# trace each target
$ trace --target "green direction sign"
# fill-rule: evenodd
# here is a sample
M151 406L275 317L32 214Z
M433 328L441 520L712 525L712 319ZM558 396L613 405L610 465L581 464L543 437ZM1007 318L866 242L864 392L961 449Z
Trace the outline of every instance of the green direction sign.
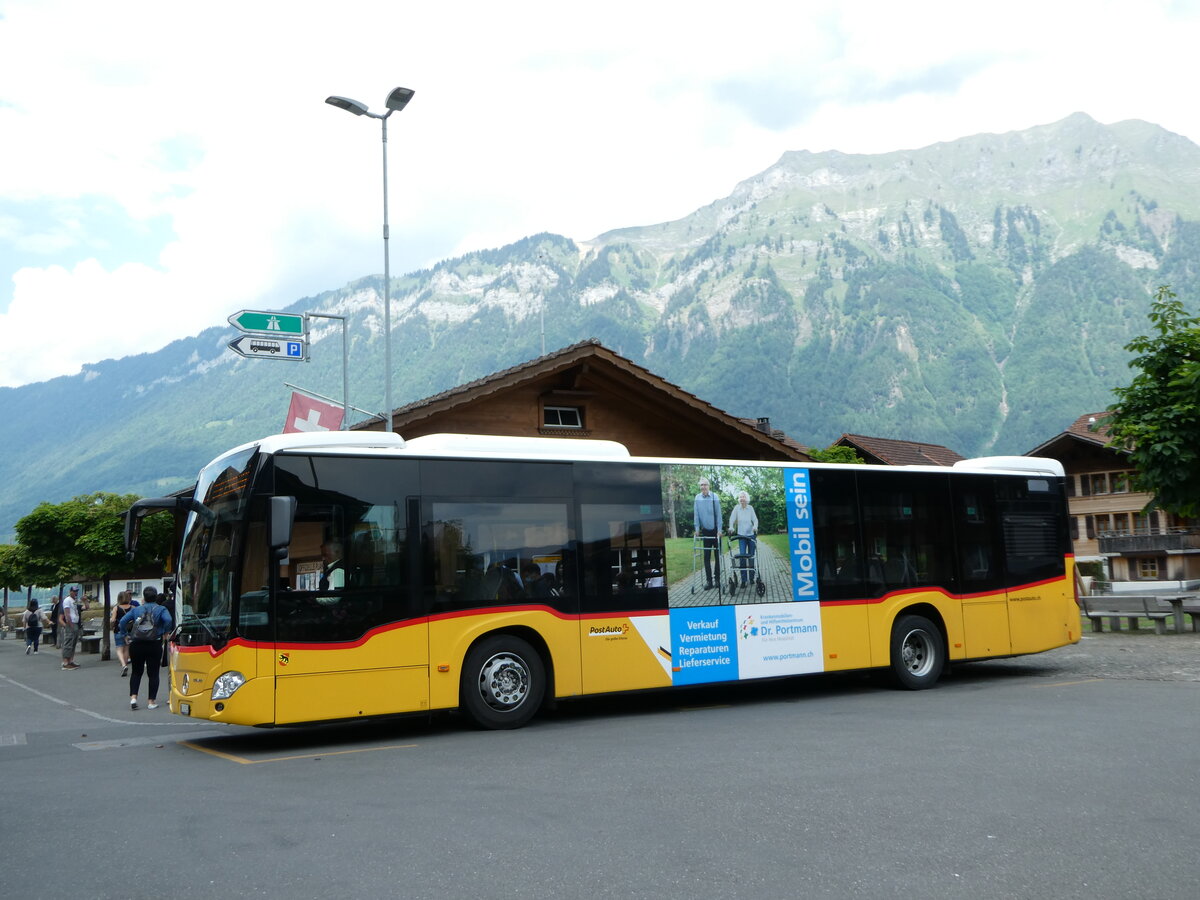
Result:
M301 315L270 311L243 310L228 317L228 322L243 331L279 335L303 335L305 331L305 317Z

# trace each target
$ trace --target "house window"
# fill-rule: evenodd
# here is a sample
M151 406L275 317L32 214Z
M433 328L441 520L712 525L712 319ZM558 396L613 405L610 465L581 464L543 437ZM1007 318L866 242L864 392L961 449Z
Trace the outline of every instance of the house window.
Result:
M1112 493L1125 493L1129 491L1130 472L1117 472L1112 474L1111 479L1111 489Z
M583 429L583 410L578 407L552 406L544 406L543 411L543 426L555 428Z
M135 598L140 597L143 587L143 583L139 581L135 581L133 582L127 582L125 589L135 596Z
M1159 577L1159 558L1140 558L1137 562L1137 576L1139 580L1157 580Z
M1129 534L1129 517L1127 513L1116 513L1112 515L1113 525L1113 531L1121 534Z
M1091 495L1108 494L1107 481L1107 473L1097 473L1090 476L1091 482Z

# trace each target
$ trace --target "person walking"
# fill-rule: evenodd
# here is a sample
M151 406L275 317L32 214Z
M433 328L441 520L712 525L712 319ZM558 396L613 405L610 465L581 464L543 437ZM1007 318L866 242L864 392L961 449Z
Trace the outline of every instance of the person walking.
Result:
M132 597L132 591L125 590L118 593L117 602L111 617L111 631L114 637L114 642L118 659L122 666L120 674L122 678L127 676L130 663L130 657L127 639L118 629L119 622L130 609L135 608L139 605Z
M74 661L78 639L81 631L83 606L78 596L78 588L73 586L69 589L67 597L62 601L59 622L59 635L62 651L62 670L72 670L80 668Z
M719 539L721 534L722 516L720 501L716 494L710 491L710 481L703 476L699 482L700 491L694 496L694 523L695 535L701 538L706 590L714 588L714 567L716 582L720 581Z
M162 639L172 628L173 620L166 608L159 604L157 590L150 585L143 590L143 604L139 607L130 609L120 620L118 628L128 646L132 669L130 676L130 710L138 710L138 696L143 670L147 673L148 687L148 709L156 709L162 653Z
M26 647L25 651L26 655L38 653L39 643L43 628L43 621L42 614L38 607L38 602L31 599L23 616L23 623L25 631Z
M739 569L741 584L746 585L753 569L753 564L756 553L756 537L759 527L758 518L745 490L738 493L738 503L731 512L729 519L729 530L731 534L737 536L739 543L738 557L735 561L735 567Z

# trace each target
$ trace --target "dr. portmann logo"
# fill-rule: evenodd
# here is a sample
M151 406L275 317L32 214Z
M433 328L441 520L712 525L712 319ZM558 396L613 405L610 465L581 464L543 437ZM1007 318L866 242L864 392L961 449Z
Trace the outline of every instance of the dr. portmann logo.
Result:
M740 635L743 640L754 638L769 642L786 639L798 635L815 634L819 632L818 626L813 624L805 624L777 616L768 616L765 621L757 622L753 615L748 615L743 621L740 628Z
M589 637L601 637L622 636L628 633L629 627L628 623L619 625L589 626Z

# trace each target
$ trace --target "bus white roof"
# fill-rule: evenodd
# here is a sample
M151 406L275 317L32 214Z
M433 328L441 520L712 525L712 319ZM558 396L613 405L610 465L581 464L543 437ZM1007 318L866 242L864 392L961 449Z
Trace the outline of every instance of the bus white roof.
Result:
M961 460L953 464L954 470L985 471L998 471L1015 474L1034 474L1055 477L1064 477L1065 471L1060 461L1048 458L1019 456L993 456Z
M228 451L232 453L257 446L264 453L311 451L335 453L373 451L391 454L400 451L417 455L488 458L599 459L634 459L626 447L618 442L603 440L439 433L421 436L406 441L399 434L374 431L324 431L271 435ZM1054 459L1019 456L995 456L962 460L953 464L953 470L960 472L992 472L1059 477L1064 475L1062 464ZM920 466L887 467L945 472L945 467ZM759 462L756 464L807 466L801 461ZM858 468L842 464L815 464L821 467ZM707 460L711 464L739 464L739 461ZM685 460L661 460L661 462L689 462ZM638 461L656 461L651 458L638 458Z
M438 433L405 440L399 434L384 432L351 431L347 432L316 432L272 435L244 445L231 452L256 446L264 453L307 451L406 451L415 455L576 459L630 459L630 453L624 445L613 441L602 440Z

